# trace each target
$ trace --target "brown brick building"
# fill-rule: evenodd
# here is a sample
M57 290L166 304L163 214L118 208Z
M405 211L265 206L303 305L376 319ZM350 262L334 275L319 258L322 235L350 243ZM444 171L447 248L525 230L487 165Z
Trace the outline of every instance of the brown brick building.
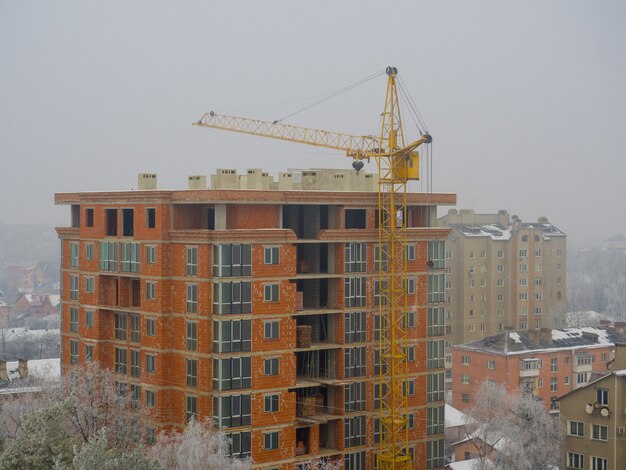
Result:
M516 332L507 331L470 343L453 347L453 366L452 385L453 405L460 410L466 409L476 403L474 393L483 381L488 380L504 385L512 392L522 389L529 391L544 403L547 409L558 406L557 398L573 390L584 386L591 380L608 372L607 364L612 358L615 344L623 344L623 337L612 328L601 328L586 327L582 328L528 330Z
M56 194L55 203L71 205L71 226L56 229L62 242L62 304L63 368L92 358L115 370L130 392L155 410L159 426L183 426L191 416L211 417L233 437L233 454L252 457L255 468L291 469L315 455L341 459L348 469L373 468L379 440L379 332L377 268L386 261L377 259L376 186L360 177L359 191L345 191L347 172L304 172L301 186L294 185L289 174L281 173L278 184L256 169L239 178L233 170L221 170L212 179L213 190L205 190L203 177L190 177L190 190L160 191L142 175L139 191L68 193ZM443 468L444 296L444 242L450 230L436 227L436 205L454 205L455 194L409 194L407 261L410 273L406 283L409 309L407 316L410 341L406 346L410 365L405 387L409 397L409 435L416 468ZM343 191L328 191L340 180Z

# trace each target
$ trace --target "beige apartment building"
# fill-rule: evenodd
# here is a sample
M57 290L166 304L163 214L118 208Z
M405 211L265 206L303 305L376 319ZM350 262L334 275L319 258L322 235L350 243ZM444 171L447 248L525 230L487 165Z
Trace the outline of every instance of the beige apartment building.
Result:
M533 223L524 222L516 216L511 217L506 210L501 210L496 214L477 214L468 209L450 209L448 214L438 219L439 226L452 228L451 236L446 243L446 347L467 343L498 333L505 329L522 330L564 326L561 322L566 308L566 234L553 225L543 216ZM451 368L451 355L446 353L446 367Z
M565 433L562 449L562 468L574 470L590 469L595 470L620 470L626 468L626 410L626 350L623 344L616 346L616 359L608 363L609 373L579 389L573 390L560 398L560 421Z

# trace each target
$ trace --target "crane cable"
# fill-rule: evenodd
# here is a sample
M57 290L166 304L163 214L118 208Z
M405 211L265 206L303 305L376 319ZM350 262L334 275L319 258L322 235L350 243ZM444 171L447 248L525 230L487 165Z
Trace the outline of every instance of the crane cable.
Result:
M385 73L385 70L381 70L352 84L339 89L331 93L323 98L301 108L274 121L273 120L273 124L278 123L286 119L329 100L349 91L356 87L361 85Z

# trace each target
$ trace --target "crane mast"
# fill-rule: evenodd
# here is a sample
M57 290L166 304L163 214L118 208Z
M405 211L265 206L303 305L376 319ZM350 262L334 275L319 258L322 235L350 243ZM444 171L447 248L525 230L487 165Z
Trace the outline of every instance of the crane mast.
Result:
M362 159L375 159L378 169L378 248L379 269L378 274L380 329L380 370L379 381L381 402L380 415L381 429L380 452L378 456L378 469L383 470L403 470L413 468L408 446L408 393L403 392L408 373L406 316L408 308L407 285L407 230L408 225L407 188L408 181L419 179L419 155L414 149L433 140L428 134L413 142L406 145L400 110L397 82L397 68L387 67L387 90L379 137L351 135L278 123L217 114L213 112L207 113L194 125L295 142L321 147L346 151L346 156L354 159L353 167L358 171L363 167Z

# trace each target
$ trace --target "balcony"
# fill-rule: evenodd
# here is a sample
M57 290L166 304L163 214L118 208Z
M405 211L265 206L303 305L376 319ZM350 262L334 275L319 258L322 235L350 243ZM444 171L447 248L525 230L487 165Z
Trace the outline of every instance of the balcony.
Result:
M587 354L575 354L572 369L573 373L580 373L584 372L588 373L592 372L593 368L594 360L594 356Z
M342 346L335 343L334 339L335 325L335 317L326 315L310 315L296 319L296 352L329 349L338 349Z
M539 373L540 363L541 363L540 359L520 359L520 367L519 378L531 378L538 377Z

